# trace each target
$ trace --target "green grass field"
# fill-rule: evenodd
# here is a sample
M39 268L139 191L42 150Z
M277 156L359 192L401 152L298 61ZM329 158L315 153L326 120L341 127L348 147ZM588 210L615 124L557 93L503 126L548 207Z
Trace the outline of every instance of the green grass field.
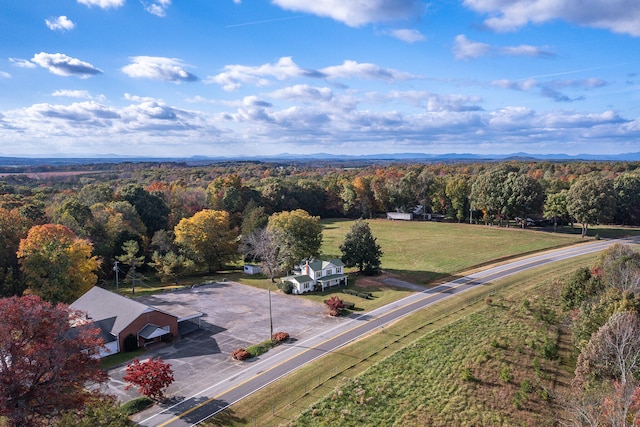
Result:
M578 228L569 233L566 228L557 233L545 232L533 229L522 230L515 227L508 228L493 226L430 222L411 222L380 220L368 220L369 224L383 251L382 269L399 278L418 284L426 285L433 281L493 262L497 262L520 255L581 242ZM238 263L227 270L210 275L203 274L180 278L178 285L161 283L155 278L136 288L136 295L154 293L176 286L181 287L212 280L228 280L266 289L274 286L269 279L261 275L250 276L242 273L242 265ZM336 219L322 220L323 232L323 241L321 250L323 257L341 256L339 247L354 220ZM592 232L604 237L617 237L640 232L638 229L593 227ZM121 282L119 291L123 294L131 296L131 288ZM377 305L370 303L363 308L369 309ZM106 287L113 288L113 283L107 283ZM323 299L327 294L318 299Z
M568 245L583 241L578 234L551 233L517 228L501 228L492 226L430 222L411 222L380 220L369 220L369 224L373 234L384 253L381 266L384 271L416 284L423 284L483 265L516 256L546 249ZM323 254L330 256L340 255L339 246L353 223L351 220L323 220Z

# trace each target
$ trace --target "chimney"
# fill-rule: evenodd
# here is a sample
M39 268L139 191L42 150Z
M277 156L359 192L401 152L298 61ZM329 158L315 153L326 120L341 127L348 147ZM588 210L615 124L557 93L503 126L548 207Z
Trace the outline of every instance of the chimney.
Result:
M309 276L309 262L307 258L305 268L305 274Z

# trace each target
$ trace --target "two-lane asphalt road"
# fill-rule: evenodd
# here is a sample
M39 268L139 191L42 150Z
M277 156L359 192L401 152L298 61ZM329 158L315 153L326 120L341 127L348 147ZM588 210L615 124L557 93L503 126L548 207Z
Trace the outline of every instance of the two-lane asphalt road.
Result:
M145 418L139 421L140 426L157 427L179 427L196 425L218 413L238 401L283 377L294 370L367 334L418 310L483 284L492 282L529 269L578 256L600 251L621 240L610 240L583 244L563 249L552 251L506 263L496 267L486 269L404 298L356 317L336 327L301 342L296 343L280 353L251 364L247 369L232 377L211 386L171 406L154 413L145 412Z

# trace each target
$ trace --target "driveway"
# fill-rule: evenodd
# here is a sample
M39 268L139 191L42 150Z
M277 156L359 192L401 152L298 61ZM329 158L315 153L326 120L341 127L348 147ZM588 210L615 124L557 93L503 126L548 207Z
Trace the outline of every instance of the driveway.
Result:
M219 282L198 287L136 298L141 302L183 317L188 317L197 312L203 313L199 329L169 344L159 343L144 354L142 358L159 357L173 366L175 383L167 389L166 396L187 397L207 386L229 378L247 367L246 363L234 361L229 356L230 352L240 347L245 347L269 339L270 330L269 319L269 298L268 291L232 282ZM278 291L271 291L271 301L274 332L283 331L289 333L293 341L300 341L336 326L348 319L330 317L324 314L324 305L313 302L299 296L286 295ZM110 370L110 379L105 391L115 395L123 402L139 396L135 389L124 391L125 384L122 380L125 366ZM264 358L278 353L287 348L285 343L257 359Z

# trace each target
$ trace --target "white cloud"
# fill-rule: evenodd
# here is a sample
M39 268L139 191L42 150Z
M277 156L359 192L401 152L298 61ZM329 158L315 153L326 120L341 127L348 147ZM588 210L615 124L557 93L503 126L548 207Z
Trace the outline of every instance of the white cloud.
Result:
M88 91L84 90L69 90L63 89L61 90L57 90L52 93L52 96L57 97L62 97L71 98L92 100L96 100L102 102L106 100L105 96L101 94L96 96L91 95Z
M64 150L66 144L75 151L84 149L95 150L95 146L103 146L102 152L116 153L121 151L131 153L135 146L139 144L147 148L140 148L140 153L158 152L159 145L180 146L182 142L175 139L177 136L195 141L201 140L205 132L210 137L216 133L215 127L209 118L200 113L185 110L167 105L160 101L151 101L135 103L122 107L110 107L94 101L86 101L67 104L35 104L26 108L8 111L4 120L0 120L0 137L18 130L25 139L20 141L20 145L31 144L36 140L51 145L51 137L55 135L55 145L48 148L57 151ZM81 145L75 144L76 140L83 140Z
M27 146L42 150L48 144L47 151L64 152L88 150L94 153L148 154L152 150L159 155L188 155L214 152L220 154L257 153L258 146L265 153L282 152L287 146L318 153L327 149L337 153L350 153L367 148L374 153L413 150L438 152L476 150L481 146L492 152L507 153L522 150L516 144L526 144L529 152L547 152L550 143L554 149L568 151L578 149L567 145L581 143L580 151L589 152L590 143L607 144L621 139L632 140L640 138L640 119L627 120L612 111L587 113L571 110L556 110L544 112L521 106L512 106L492 111L477 109L480 98L451 94L432 94L423 91L391 92L385 97L400 102L405 98L421 99L421 111L359 109L357 102L345 107L334 92L331 98L329 89L297 85L288 90L290 96L317 96L320 102L311 102L282 107L271 104L269 97L280 94L282 99L294 100L283 90L260 96L242 97L235 105L227 104L237 110L209 115L168 105L160 100L127 95L132 104L121 107L112 107L93 101L79 102L66 105L36 104L23 109L0 112L0 137L15 142L12 150L20 150ZM80 139L83 145L75 144Z
M151 2L143 2L146 11L150 13L159 17L166 17L166 10L171 6L172 0L156 0Z
M45 118L58 119L74 122L92 122L98 126L100 121L120 118L120 114L113 109L92 101L86 101L88 102L74 103L66 105L36 104L26 109L27 113L34 113Z
M40 52L31 59L32 62L42 67L47 69L52 73L61 76L77 76L81 78L85 78L102 73L100 69L87 62L59 53L52 54L43 52Z
M463 0L466 6L478 12L489 15L489 17L484 21L486 26L496 31L513 31L531 23L540 24L559 19L589 27L606 29L619 33L624 33L634 36L640 36L640 10L637 0L590 0L586 2L581 0Z
M408 19L420 17L426 7L420 0L367 0L355 1L333 0L271 0L274 4L288 10L309 13L324 17L328 17L354 27L360 26L371 23Z
M545 57L552 57L556 55L549 50L534 46L529 45L525 45L502 47L492 46L488 44L470 40L464 35L459 35L455 37L453 51L456 59L475 59L485 55L498 56L522 56Z
M0 71L0 78L11 78L12 76L8 72Z
M180 59L173 58L142 56L130 57L132 63L122 68L122 71L130 77L137 78L144 78L175 82L189 82L198 80L198 77L186 70L185 65Z
M505 89L517 90L522 91L528 91L538 86L538 81L534 79L514 80L500 79L502 80L496 80L491 82L491 85Z
M75 28L75 23L69 20L65 15L57 17L53 17L49 19L45 19L45 23L50 30L57 31L55 30L62 31L66 31L71 30Z
M96 6L103 9L116 8L123 6L126 0L76 0L81 4L90 7Z
M14 66L22 68L34 68L38 65L28 60L17 58L9 58L9 60Z
M229 65L225 66L225 71L217 75L207 77L204 83L216 83L220 85L227 91L236 91L244 84L250 84L258 86L267 86L271 84L270 78L278 80L284 80L298 78L322 78L326 79L357 78L373 79L391 81L415 79L420 77L393 69L383 68L371 63L360 63L349 60L340 65L332 66L319 70L301 68L289 57L281 57L276 64L269 63L259 66Z
M225 91L234 91L240 88L242 84L250 84L258 86L267 86L270 82L266 77L271 77L280 80L305 77L319 78L325 76L317 71L304 69L300 67L293 61L291 57L281 57L275 65L270 63L255 67L239 65L227 65L222 73L214 76L209 76L204 83L216 83L222 86Z
M578 80L553 80L542 82L532 78L520 80L508 80L504 79L500 80L492 81L491 85L499 88L521 91L530 91L534 89L538 89L541 96L551 99L557 102L571 102L580 101L586 99L582 95L573 97L573 98L559 91L559 89L583 89L587 90L599 88L605 86L607 82L597 78L590 78Z
M151 97L145 97L134 95L127 93L124 94L124 99L130 101L143 103L141 102L152 102L156 101L156 99Z
M342 65L326 67L320 70L328 79L347 78L363 78L368 79L383 80L391 82L394 81L416 79L421 77L393 69L387 68L383 68L371 63L360 63L350 60L345 60Z
M307 85L295 85L272 92L270 96L277 99L294 100L305 102L330 101L334 98L333 92L330 88L324 87L315 87Z
M453 51L456 59L472 59L480 57L489 54L492 50L491 46L485 43L475 42L470 40L464 35L459 35L455 37Z
M427 112L457 112L476 111L480 111L483 109L477 104L482 101L480 97L460 95L440 94L433 94L428 97L427 108Z
M57 90L52 93L52 96L57 97L66 97L73 98L88 99L92 99L92 98L89 92L85 90Z
M387 34L402 41L409 43L421 42L426 40L425 36L417 30L413 29L394 29L396 30L391 30L387 32Z

